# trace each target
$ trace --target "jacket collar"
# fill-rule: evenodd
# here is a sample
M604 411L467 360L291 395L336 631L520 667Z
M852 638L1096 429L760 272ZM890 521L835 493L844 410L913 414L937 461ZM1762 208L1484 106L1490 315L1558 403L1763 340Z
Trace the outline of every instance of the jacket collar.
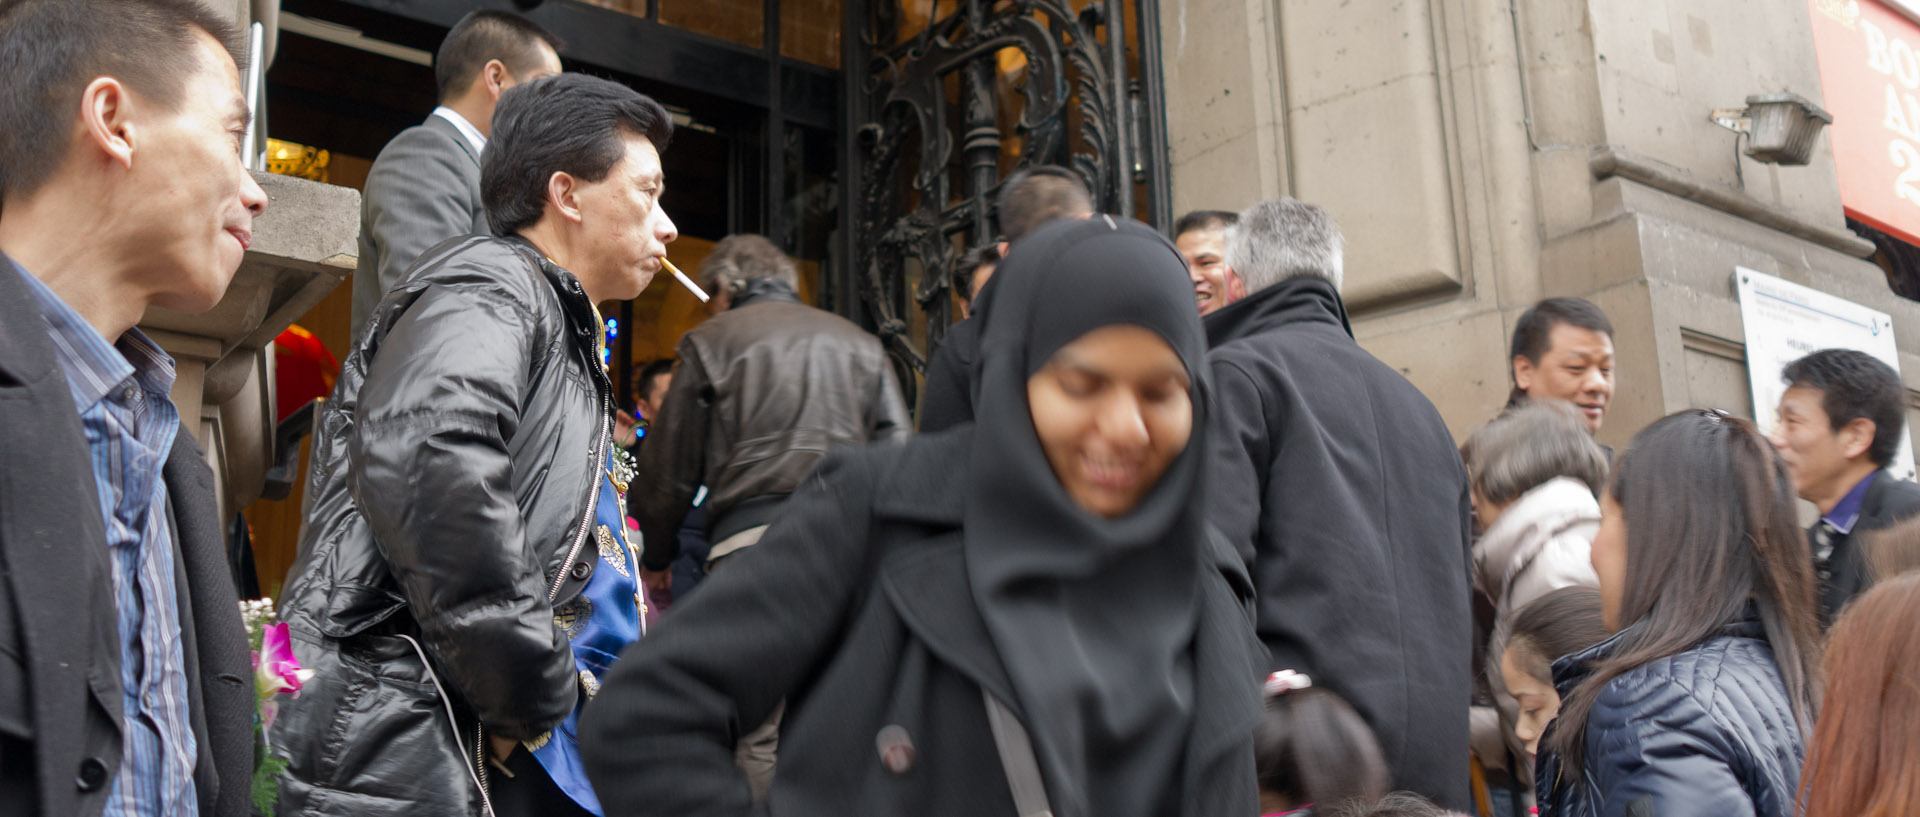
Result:
M1889 471L1883 470L1878 472L1865 494L1860 505L1859 516L1854 525L1856 529L1866 526L1873 529L1883 526L1891 519L1900 516L1905 512L1907 503L1899 500L1896 492L1912 493L1914 484L1898 478Z
M1217 347L1227 342L1284 326L1303 323L1322 323L1338 326L1350 338L1354 335L1338 289L1328 280L1315 276L1299 276L1282 281L1208 315L1203 321L1210 347Z
M470 158L476 167L480 165L482 153L486 142L486 137L480 135L475 127L459 113L441 105L427 119L425 123L428 127L441 130L458 145L462 152Z
M765 276L748 281L742 294L732 303L731 310L758 303L773 302L800 303L800 300L792 287L778 277Z
M1584 650L1561 657L1552 663L1553 685L1563 698L1590 675L1596 666L1619 651L1635 628L1631 626ZM1757 605L1749 600L1740 614L1701 640L1701 644L1720 638L1744 638L1766 640L1765 628L1759 617Z
M572 338L577 349L582 350L590 359L589 369L593 372L593 378L604 394L611 395L613 390L610 378L600 360L598 348L603 330L597 310L586 294L577 276L549 259L529 241L517 234L503 238L532 263L554 290L566 322L564 329Z
M13 375L11 379L30 384L38 382L54 372L58 364L52 344L24 273L9 257L0 253L0 350L5 350L7 354L0 354L0 371Z

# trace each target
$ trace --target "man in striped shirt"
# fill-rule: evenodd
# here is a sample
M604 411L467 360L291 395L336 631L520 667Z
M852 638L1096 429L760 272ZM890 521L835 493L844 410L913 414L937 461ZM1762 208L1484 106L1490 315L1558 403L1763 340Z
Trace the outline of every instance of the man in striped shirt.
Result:
M20 0L0 10L0 122L0 387L0 802L25 813L105 815L245 815L251 769L251 674L207 465L169 398L176 377L172 359L135 326L149 306L201 312L219 302L241 260L267 199L237 158L248 123L231 26L196 0Z

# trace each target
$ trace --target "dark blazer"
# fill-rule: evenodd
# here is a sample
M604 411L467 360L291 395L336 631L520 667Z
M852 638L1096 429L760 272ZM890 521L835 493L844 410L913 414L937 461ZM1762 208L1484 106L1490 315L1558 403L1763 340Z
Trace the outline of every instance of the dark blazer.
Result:
M1206 318L1216 400L1210 518L1247 561L1258 593L1257 630L1269 650L1272 670L1295 669L1346 699L1375 730L1397 788L1411 790L1454 810L1471 810L1467 781L1471 643L1467 479L1453 439L1434 407L1404 376L1368 354L1352 338L1338 292L1322 278L1294 278L1266 288Z
M1826 574L1822 576L1820 592L1820 613L1823 624L1830 624L1846 604L1873 584L1866 546L1874 533L1920 513L1920 484L1898 479L1884 469L1876 477L1863 498L1858 519L1848 534L1835 536ZM1809 544L1815 546L1814 533L1820 525L1817 521L1808 531Z
M1798 813L1795 802L1804 753L1802 734L1764 629L1756 617L1731 623L1692 649L1633 668L1607 682L1591 710L1582 743L1585 755L1580 769L1567 768L1556 751L1543 748L1537 767L1537 795L1543 817L1609 817L1625 814L1749 817L1790 817ZM1563 699L1618 645L1615 638L1558 660L1554 665L1554 682ZM1566 725L1555 721L1549 735ZM1632 810L1642 802L1648 810Z
M734 761L734 743L786 699L779 760L767 807L781 815L906 815L952 817L1016 813L985 713L981 690L1012 703L1013 690L966 582L960 529L970 429L829 455L761 542L706 582L697 597L624 655L581 720L587 768L607 814L720 815L752 814L748 785ZM1183 769L1181 816L1253 814L1256 804L1251 729L1259 715L1258 668L1245 604L1252 588L1225 543L1217 543L1218 573L1205 585L1193 662L1195 711Z
M121 670L110 560L82 426L44 323L23 280L0 267L0 575L0 803L23 814L98 815L122 756ZM251 675L248 645L226 556L211 470L184 424L163 470L176 534L176 574L191 714L199 753L195 779L202 815L237 817L247 814L253 757Z
M423 124L404 130L383 147L370 170L363 192L358 262L353 281L351 316L353 335L360 335L380 300L427 249L448 239L469 234L491 234L480 194L480 155L450 120L431 114Z

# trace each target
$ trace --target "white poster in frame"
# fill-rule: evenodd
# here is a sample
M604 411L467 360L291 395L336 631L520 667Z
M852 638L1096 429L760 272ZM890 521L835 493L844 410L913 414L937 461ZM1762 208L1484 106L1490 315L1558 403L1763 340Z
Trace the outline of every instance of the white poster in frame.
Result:
M1844 348L1868 353L1899 372L1899 361L1891 318L1883 313L1833 295L1743 267L1735 267L1734 280L1743 318L1746 359L1754 403L1753 416L1762 431L1770 433L1775 423L1777 405L1787 386L1781 377L1786 364L1821 349ZM1905 428L1890 471L1904 480L1916 479L1910 428Z

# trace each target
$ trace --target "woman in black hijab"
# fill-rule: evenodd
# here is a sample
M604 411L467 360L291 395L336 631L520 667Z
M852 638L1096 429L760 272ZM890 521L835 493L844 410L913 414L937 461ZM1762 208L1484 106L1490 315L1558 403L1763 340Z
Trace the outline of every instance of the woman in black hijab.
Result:
M1204 525L1205 345L1182 260L1170 243L1141 225L1098 218L1052 225L1020 241L1000 268L994 315L984 333L973 426L828 458L762 541L621 660L583 722L588 771L609 814L749 814L754 807L745 778L733 763L735 741L786 700L777 768L766 806L778 815L1028 815L1045 810L1062 817L1252 814L1258 808L1250 738L1260 700L1245 573L1237 558Z

